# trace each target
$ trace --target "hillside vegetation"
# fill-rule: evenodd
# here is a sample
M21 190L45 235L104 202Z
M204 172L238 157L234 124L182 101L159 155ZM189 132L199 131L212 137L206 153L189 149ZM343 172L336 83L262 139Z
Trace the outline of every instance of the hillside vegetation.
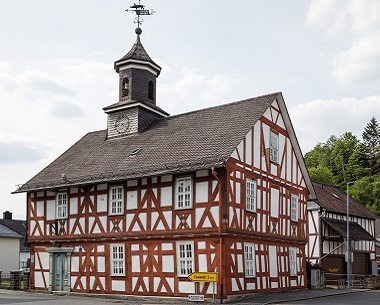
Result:
M325 143L319 143L310 151L306 153L304 157L311 179L315 181L338 186L345 191L347 182L354 182L349 188L349 195L361 203L368 209L374 213L380 216L380 126L374 116L365 127L360 141L352 132L347 132L338 137L334 136L330 136Z

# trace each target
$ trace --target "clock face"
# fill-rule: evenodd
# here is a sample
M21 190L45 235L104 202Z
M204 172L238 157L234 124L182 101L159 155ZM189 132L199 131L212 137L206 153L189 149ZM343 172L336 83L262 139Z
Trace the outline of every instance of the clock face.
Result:
M115 122L115 129L120 133L125 133L129 128L129 120L127 116L119 116Z

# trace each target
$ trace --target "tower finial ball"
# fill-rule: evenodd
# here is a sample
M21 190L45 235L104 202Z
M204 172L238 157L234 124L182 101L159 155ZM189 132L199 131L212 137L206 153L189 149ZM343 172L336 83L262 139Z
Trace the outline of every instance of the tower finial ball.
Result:
M139 35L142 33L142 29L139 27L138 26L135 30L135 32L138 36Z

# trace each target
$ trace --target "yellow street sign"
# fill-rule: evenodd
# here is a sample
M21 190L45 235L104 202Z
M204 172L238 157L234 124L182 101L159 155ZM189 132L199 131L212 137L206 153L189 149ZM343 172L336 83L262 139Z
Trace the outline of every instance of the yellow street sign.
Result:
M217 282L218 280L218 273L216 272L192 272L188 277L191 281L202 282Z

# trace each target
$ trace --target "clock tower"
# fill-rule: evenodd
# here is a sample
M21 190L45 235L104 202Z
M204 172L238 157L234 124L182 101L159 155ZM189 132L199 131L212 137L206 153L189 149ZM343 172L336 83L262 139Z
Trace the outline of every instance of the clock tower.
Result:
M166 117L170 115L156 105L156 80L160 73L161 69L150 57L145 50L141 42L140 37L142 31L140 27L140 15L150 15L149 11L145 10L143 5L137 4L131 6L132 11L136 13L138 26L135 31L137 38L135 43L129 52L114 64L115 71L119 74L119 97L118 102L104 108L103 109L108 116L107 125L107 138L119 137L133 134L144 131L152 122L159 118Z

